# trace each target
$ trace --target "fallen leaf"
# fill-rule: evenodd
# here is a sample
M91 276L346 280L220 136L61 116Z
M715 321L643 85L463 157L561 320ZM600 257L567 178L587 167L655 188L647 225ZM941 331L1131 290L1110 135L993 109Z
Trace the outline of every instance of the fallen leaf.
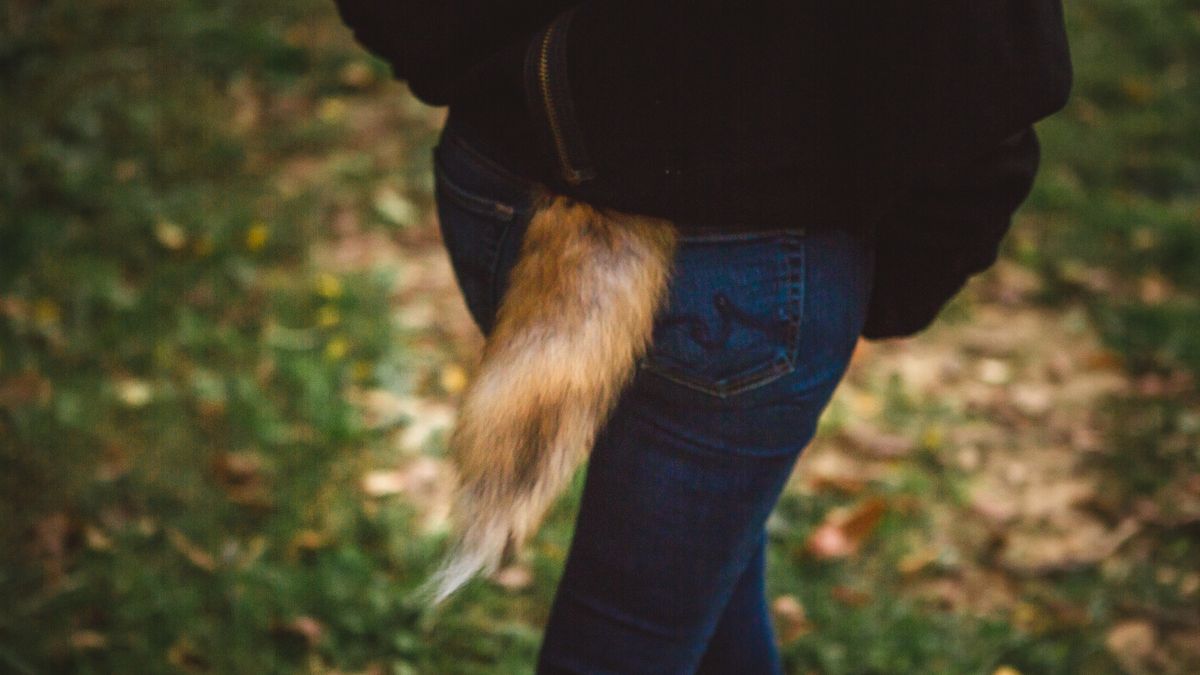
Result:
M310 616L303 615L295 618L278 628L283 632L301 637L310 648L318 645L325 633L325 627L321 622Z
M362 489L370 497L383 497L402 493L407 487L409 483L407 475L403 472L398 470L378 470L367 473L362 479Z
M374 82L375 78L374 72L368 64L362 61L352 61L343 66L339 73L339 80L347 86L361 89L368 86Z
M832 597L837 601L849 607L861 607L870 603L872 599L871 595L864 591L847 586L841 585L837 585L832 588L830 592Z
M382 187L375 193L374 204L377 213L392 224L402 226L411 225L416 221L419 211L411 201L390 187Z
M182 532L174 528L167 528L165 532L169 543L191 563L198 568L210 573L216 569L216 563L213 556L186 537Z
M324 547L329 544L329 539L327 535L312 529L305 529L296 534L290 543L290 547L294 550L310 551L314 551Z
M93 525L86 525L83 530L85 543L90 549L98 551L107 551L113 549L113 543L110 537L101 529Z
M1127 541L1141 530L1141 525L1134 517L1127 518L1111 530L1091 517L1078 514L1068 529L1044 528L1033 531L1019 530L1008 535L1001 557L1002 566L1011 572L1026 575L1037 575L1071 570L1100 563L1114 554Z
M172 251L176 251L184 247L187 243L187 235L185 230L180 226L173 222L165 220L160 220L155 226L155 236L159 243L165 248Z
M0 408L14 408L30 404L45 405L51 398L53 391L52 383L34 370L26 370L0 382Z
M48 586L56 586L64 579L68 544L74 526L66 513L57 512L41 517L33 522L33 548L35 555L41 559Z
M204 672L209 670L208 660L199 652L189 638L181 636L169 648L167 654L167 662L186 672Z
M894 458L906 456L912 452L916 446L916 442L907 436L886 433L866 424L853 424L842 430L842 437L852 448L869 456L881 458Z
M789 644L813 630L814 626L808 618L804 608L798 598L790 594L777 597L772 603L771 607L780 639L783 645Z
M269 508L273 505L265 468L265 462L259 454L251 451L221 452L213 460L212 469L230 501L241 506L257 508Z
M815 491L832 491L850 495L861 493L867 487L867 482L855 477L840 475L827 475L821 474L810 476L809 483Z
M1155 651L1158 638L1153 624L1145 620L1129 620L1118 623L1110 629L1105 639L1105 647L1127 672L1142 672L1145 668L1144 663Z
M144 380L133 378L121 378L114 383L116 395L119 401L127 407L132 408L141 408L150 402L153 396L153 390L150 384Z
M1011 367L1005 362L998 359L982 359L979 364L979 374L980 380L987 384L994 385L1000 385L1008 383L1011 379L1012 375Z
M106 647L108 643L107 637L99 632L92 630L79 630L72 633L70 637L70 643L73 649L80 651L84 651L102 649Z
M924 569L936 561L939 556L937 550L929 547L923 547L910 552L903 556L898 562L897 567L900 572L905 575L912 575L917 573Z
M501 587L509 591L518 591L529 587L533 581L533 575L531 570L527 565L515 564L504 567L492 576L492 580Z
M887 502L882 497L872 497L865 500L849 511L841 510L832 511L810 536L806 544L806 550L817 559L830 559L846 557L856 554L877 525L887 509Z

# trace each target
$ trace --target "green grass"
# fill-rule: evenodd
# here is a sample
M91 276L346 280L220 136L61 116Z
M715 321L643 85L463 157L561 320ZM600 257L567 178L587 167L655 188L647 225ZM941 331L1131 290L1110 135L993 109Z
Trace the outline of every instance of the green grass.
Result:
M347 400L353 386L420 391L424 336L394 324L390 277L323 269L309 254L341 217L400 237L424 217L431 202L427 160L436 126L342 30L328 1L61 1L10 3L0 19L0 672L275 672L512 673L529 671L569 539L575 498L564 500L530 550L531 585L514 591L479 581L434 613L410 597L442 551L439 537L417 534L416 514L397 500L370 499L357 486L364 471L392 461L395 426L373 427ZM1110 515L1116 519L1146 498L1169 504L1174 477L1196 474L1200 437L1195 388L1180 378L1200 375L1200 72L1200 15L1187 3L1090 0L1070 6L1078 86L1068 110L1041 126L1046 164L1007 254L1042 276L1047 307L1082 304L1126 370L1179 383L1170 393L1119 398L1104 412L1113 451L1096 458ZM941 456L936 433L963 420L882 383L886 424L925 440L896 484L871 485L863 496L788 494L772 522L770 591L797 596L814 628L784 646L788 665L797 673L990 673L1003 664L1027 673L1119 672L1103 648L1105 628L1130 604L1185 618L1197 604L1166 591L1151 568L1114 576L1088 569L1045 580L1030 597L1038 618L953 613L914 598L897 564L935 525L916 503L961 503L961 477ZM892 505L862 556L828 563L805 554L804 541L830 509L880 495ZM1167 523L1142 535L1156 563L1184 571L1200 565L1193 525ZM1082 624L1048 617L1043 609L1065 603L1086 609ZM415 211L378 199L383 186ZM944 565L991 565L986 556Z

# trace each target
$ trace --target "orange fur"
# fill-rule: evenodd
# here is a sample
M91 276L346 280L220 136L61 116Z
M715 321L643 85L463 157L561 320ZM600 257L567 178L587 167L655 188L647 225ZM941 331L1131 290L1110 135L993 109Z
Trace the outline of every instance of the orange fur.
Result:
M453 513L456 541L446 561L425 588L438 603L477 573L492 573L508 551L516 551L536 529L548 508L570 481L650 342L654 316L665 296L676 239L675 228L667 221L597 209L563 197L541 196L497 315L496 327L485 345L481 370L468 388L449 446L461 478Z

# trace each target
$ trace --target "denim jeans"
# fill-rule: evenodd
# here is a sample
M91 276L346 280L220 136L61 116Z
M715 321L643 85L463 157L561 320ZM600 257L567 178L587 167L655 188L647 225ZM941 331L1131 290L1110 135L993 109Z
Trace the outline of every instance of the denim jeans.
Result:
M667 304L655 322L653 346L598 437L590 458L573 541L547 625L538 665L539 673L724 673L750 675L781 672L764 590L765 544L764 524L844 370L862 327L871 281L873 246L841 231L688 231L679 241ZM490 160L450 125L435 152L437 205L443 237L468 308L483 332L490 331L530 215L531 185Z

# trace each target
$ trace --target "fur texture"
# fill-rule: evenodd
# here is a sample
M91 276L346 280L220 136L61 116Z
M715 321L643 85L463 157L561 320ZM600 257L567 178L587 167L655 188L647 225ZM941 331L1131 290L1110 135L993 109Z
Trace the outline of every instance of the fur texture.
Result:
M542 196L524 237L522 248L497 315L495 329L486 342L480 371L465 393L459 419L450 439L451 452L461 479L452 514L456 540L447 559L425 588L436 604L477 574L494 572L507 554L520 549L591 449L595 437L650 342L654 316L665 296L676 240L675 227L666 221L599 209L559 196Z

